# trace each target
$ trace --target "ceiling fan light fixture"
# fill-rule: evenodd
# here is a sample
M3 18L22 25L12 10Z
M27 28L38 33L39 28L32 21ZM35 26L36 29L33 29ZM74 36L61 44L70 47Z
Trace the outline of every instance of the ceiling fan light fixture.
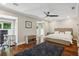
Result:
M74 5L72 8L73 9L75 9Z

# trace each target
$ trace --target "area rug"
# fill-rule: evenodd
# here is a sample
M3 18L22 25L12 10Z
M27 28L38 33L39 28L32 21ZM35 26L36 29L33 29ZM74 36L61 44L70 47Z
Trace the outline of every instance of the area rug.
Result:
M30 49L26 50L23 51L16 54L14 55L17 56L61 56L64 50L64 48L56 45L54 44L52 44L44 42L45 43L42 43Z

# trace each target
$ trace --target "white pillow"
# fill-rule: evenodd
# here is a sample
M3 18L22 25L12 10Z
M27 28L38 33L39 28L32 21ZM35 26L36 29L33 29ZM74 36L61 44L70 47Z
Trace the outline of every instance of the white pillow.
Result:
M55 31L55 34L59 34L59 31Z
M71 31L66 31L65 34L70 34L71 36Z
M60 32L60 34L64 34L64 32Z

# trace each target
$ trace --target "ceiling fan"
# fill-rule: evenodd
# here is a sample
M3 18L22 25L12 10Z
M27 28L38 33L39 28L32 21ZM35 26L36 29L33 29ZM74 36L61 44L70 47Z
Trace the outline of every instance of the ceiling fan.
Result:
M51 12L45 12L43 13L47 16L45 17L58 17L60 15L54 15L56 14L53 15L49 13Z

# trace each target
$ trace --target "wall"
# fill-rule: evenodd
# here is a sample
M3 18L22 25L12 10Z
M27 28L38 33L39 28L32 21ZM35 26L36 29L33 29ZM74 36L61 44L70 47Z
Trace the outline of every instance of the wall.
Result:
M24 41L25 38L23 38L27 35L36 34L36 29L35 31L36 27L36 20L38 20L30 17L29 17L17 14L16 12L16 14L14 13L2 10L0 10L0 14L13 16L18 17L18 31L19 39L18 37L19 41L19 45L20 44L24 43L25 39ZM32 23L32 28L30 29L25 28L25 21L31 21Z
M28 35L35 35L36 33L36 20L33 19L28 17L19 17L19 19L20 19L18 23L19 23L19 40L21 43L25 41L25 36ZM32 23L32 28L30 29L25 28L25 21L31 21Z
M46 36L49 30L49 26L47 21L44 22L44 28L45 34Z

